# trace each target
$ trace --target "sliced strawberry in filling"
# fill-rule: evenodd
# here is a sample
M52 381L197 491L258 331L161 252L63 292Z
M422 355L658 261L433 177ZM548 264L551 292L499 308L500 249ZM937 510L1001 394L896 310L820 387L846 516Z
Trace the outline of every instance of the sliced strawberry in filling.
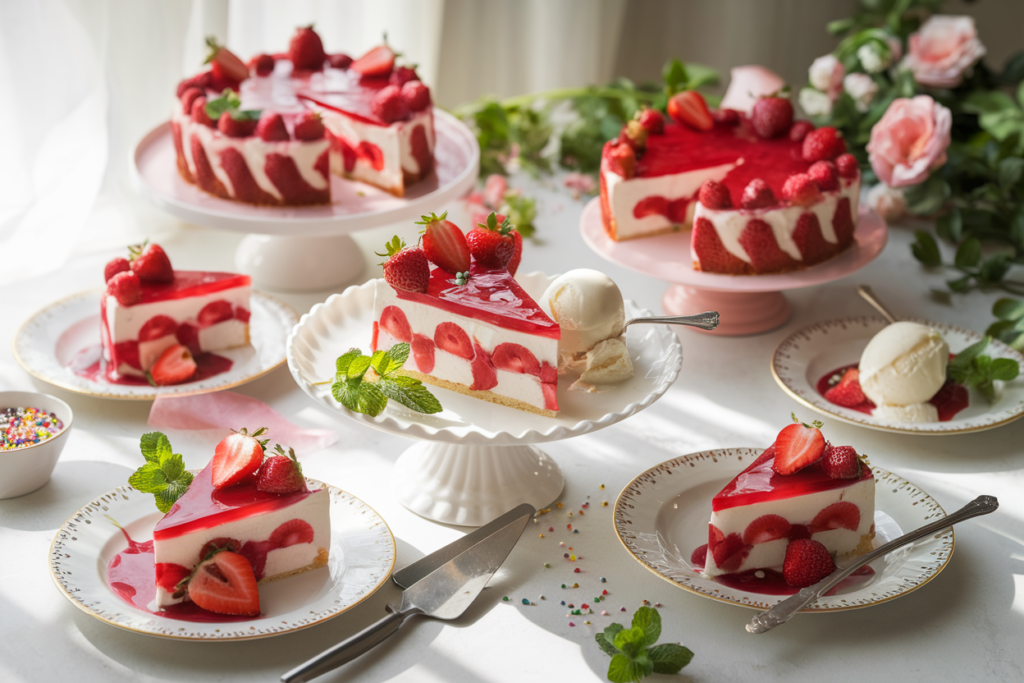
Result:
M743 540L747 545L754 545L787 537L791 527L789 521L779 515L767 514L760 517L751 522L744 531Z
M138 341L143 342L156 340L175 333L178 327L178 323L174 319L164 315L157 315L152 318L143 325L138 334Z
M424 335L418 334L414 334L411 344L411 349L414 361L419 371L428 374L433 371L435 363L435 346L433 341Z
M176 337L179 343L187 347L193 355L197 355L202 352L199 340L199 332L198 327L191 323L183 323L177 328Z
M326 181L329 177L329 151L325 150L317 159L317 160L314 164L314 169L322 175Z
M295 204L301 204L316 203L326 201L329 196L329 186L322 189L317 189L308 184L299 171L293 158L280 154L272 153L267 155L265 166L265 173L287 202Z
M844 197L837 204L836 210L833 219L833 226L838 242L839 249L844 249L850 245L853 241L855 226L852 214L851 205L849 199Z
M240 321L244 323L248 323L251 316L251 312L245 308L241 306L235 306L234 311L234 317Z
M312 526L306 521L299 519L294 519L286 522L275 529L268 540L278 548L283 548L302 543L312 543L314 536L314 532Z
M524 346L513 343L503 343L494 348L491 361L496 369L523 374L540 375L541 367L535 355Z
M180 565L172 563L155 563L155 582L157 586L169 592L173 592L180 581L185 578L191 573L190 569Z
M375 171L382 171L384 164L383 155L379 147L366 141L359 143L355 151L358 157L366 161Z
M743 541L739 534L731 533L713 547L708 546L719 569L729 572L737 570L741 565L743 561L749 553L749 547Z
M190 141L190 145L192 153L193 162L196 168L195 174L198 185L204 190L212 194L219 196L228 196L227 190L221 182L216 176L213 170L201 141L198 137L192 137Z
M860 511L858 507L850 502L841 501L830 505L820 511L810 525L810 530L815 533L821 531L837 529L843 529L856 530L860 523Z
M669 207L669 200L662 196L649 196L639 201L634 207L633 214L635 218L640 219L650 215L660 215L668 217Z
M475 352L471 367L473 378L473 383L471 389L479 391L489 390L497 385L497 376L495 368L488 356L478 344L474 344Z
M220 152L220 157L223 168L231 182L235 197L245 202L256 204L277 204L276 198L259 187L243 155L236 149L229 147Z
M234 309L231 303L225 300L219 300L210 303L203 307L197 316L197 321L201 327L207 327L234 317Z
M417 174L424 175L430 168L433 161L433 156L429 147L425 130L421 124L414 128L410 138L411 153L417 164Z
M437 325L434 336L434 342L437 348L448 352L454 355L468 360L474 358L474 347L467 333L458 325L452 322L442 322Z
M343 137L331 135L331 142L335 149L340 152L342 159L344 172L349 173L354 169L358 158L356 151Z
M400 342L410 342L412 339L412 334L410 326L404 312L396 306L388 306L383 309L380 319L380 328L382 329L394 339Z
M126 342L120 342L114 345L113 356L112 360L116 366L123 364L141 370L138 341L128 341Z
M793 232L793 238L802 256L805 265L815 264L831 257L837 251L837 246L826 241L822 233L819 221L814 214L809 212L801 215Z

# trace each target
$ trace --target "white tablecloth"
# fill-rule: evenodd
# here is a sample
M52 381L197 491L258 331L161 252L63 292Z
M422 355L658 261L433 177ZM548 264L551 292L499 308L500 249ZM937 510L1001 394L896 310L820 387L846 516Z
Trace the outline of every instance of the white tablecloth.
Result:
M789 293L794 315L784 327L762 335L730 338L683 331L684 365L678 382L648 410L601 432L544 446L565 472L564 506L532 523L500 571L466 615L454 622L412 621L382 647L322 679L326 681L604 681L609 659L595 644L592 635L614 620L626 623L642 599L662 603L663 641L684 643L696 653L682 680L705 681L1024 680L1024 587L1023 421L976 435L933 437L891 435L828 421L827 436L869 454L873 464L896 472L931 494L950 512L982 492L1000 497L999 512L960 526L951 563L932 583L898 600L852 612L798 616L783 628L757 637L743 631L753 612L686 593L647 571L616 540L611 508L619 490L641 471L674 456L713 447L766 446L795 410L806 419L817 418L785 395L770 376L769 360L778 343L798 328L824 319L871 313L853 290L858 283L871 283L894 311L985 330L996 293L956 294L950 307L930 300L929 287L942 287L942 274L923 271L910 256L911 232L896 228L882 257L858 274L824 286ZM390 582L367 602L321 626L266 640L237 643L186 643L133 634L107 625L78 610L57 591L48 573L47 552L54 533L67 517L98 494L124 483L141 461L137 443L145 428L150 403L109 401L72 394L34 380L15 363L9 341L0 347L0 388L52 392L73 406L76 425L49 484L32 495L0 502L0 681L268 681L379 618L399 593ZM313 405L283 367L237 390L263 400L299 424L335 428L343 436L336 446L304 458L305 473L348 489L380 512L397 538L399 568L459 537L466 530L434 524L404 509L391 494L391 466L410 441L365 427ZM522 270L563 271L566 266L599 268L617 280L626 297L657 311L665 284L605 262L582 244L577 223L583 202L518 178L539 200L539 246L527 243ZM68 294L102 284L102 265L116 253L106 242L100 250L84 251L56 275L0 288L0 339L11 340L20 324L37 309ZM233 269L233 249L240 235L170 223L158 237L178 268ZM209 432L173 432L170 439L192 464L204 462L221 436ZM605 588L610 593L589 618L569 617L560 602L589 602ZM355 236L371 264L380 261L370 255L394 230L377 229ZM331 292L280 295L302 313ZM573 564L563 559L562 539L583 559Z

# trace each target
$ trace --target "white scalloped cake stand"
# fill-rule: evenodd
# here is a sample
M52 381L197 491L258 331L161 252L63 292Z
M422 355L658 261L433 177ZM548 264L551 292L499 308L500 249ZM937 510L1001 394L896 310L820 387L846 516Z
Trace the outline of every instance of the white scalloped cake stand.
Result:
M887 225L877 214L861 206L855 233L855 244L833 259L809 268L789 273L770 275L737 276L694 271L690 248L690 230L619 242L610 239L602 225L600 198L593 198L585 207L581 217L580 230L584 240L597 254L614 263L671 283L662 300L664 311L671 315L685 315L707 310L719 311L722 323L713 333L729 335L757 334L777 328L788 320L791 308L782 291L827 283L849 275L864 267L880 254L887 241Z
M465 195L474 186L479 170L479 146L473 133L454 116L435 108L435 171L427 178L411 186L404 197L398 198L370 185L331 176L333 204L322 206L298 207L259 207L214 197L183 180L178 173L169 121L161 124L145 135L132 152L131 165L133 186L148 201L182 219L202 226L247 233L236 253L236 266L268 289L312 292L354 281L364 270L363 256L349 233L420 217L423 213L443 211L446 204Z
M593 394L568 391L569 380L559 380L559 414L554 419L501 406L433 386L429 387L445 408L435 415L421 415L392 402L382 414L374 418L347 410L332 397L329 384L316 384L334 378L336 358L353 346L368 351L371 337L375 280L350 288L313 307L292 331L287 343L288 366L300 387L317 402L374 428L421 440L404 452L395 465L393 481L400 502L423 517L446 523L478 527L524 501L539 509L554 501L565 483L557 463L533 444L554 441L592 432L625 419L655 402L675 380L681 367L682 349L676 334L665 325L635 325L627 328L626 340L635 369L634 378L611 389ZM518 274L517 280L531 296L538 299L553 278L540 273ZM626 300L626 317L651 314Z

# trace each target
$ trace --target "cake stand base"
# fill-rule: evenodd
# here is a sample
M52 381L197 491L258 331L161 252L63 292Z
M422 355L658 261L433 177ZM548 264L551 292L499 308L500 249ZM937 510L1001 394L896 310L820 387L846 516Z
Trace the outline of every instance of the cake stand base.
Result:
M237 269L250 276L262 288L280 291L317 291L355 283L364 271L364 262L360 249L350 235L326 236L285 236L248 234L239 244L235 257Z
M663 295L662 302L665 312L670 315L688 315L696 311L711 310L719 312L721 323L711 334L735 336L761 333L780 327L790 318L790 307L785 297L779 292L735 292L712 290L673 283Z
M427 441L420 441L403 453L395 465L393 484L400 502L415 513L437 522L467 526L481 526L519 504L527 502L539 511L556 499L563 489L564 481L560 468L547 454L533 446L494 446L466 445Z

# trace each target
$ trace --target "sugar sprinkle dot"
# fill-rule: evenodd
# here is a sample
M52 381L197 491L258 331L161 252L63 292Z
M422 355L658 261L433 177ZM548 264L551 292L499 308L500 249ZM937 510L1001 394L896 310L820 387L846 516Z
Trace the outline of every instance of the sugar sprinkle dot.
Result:
M523 598L521 601L523 605L530 605L532 604L530 600L526 598Z
M579 567L577 567L574 569L574 573L580 573L580 571L581 571Z
M600 577L600 582L602 583L606 583L607 581L608 580L604 577Z

